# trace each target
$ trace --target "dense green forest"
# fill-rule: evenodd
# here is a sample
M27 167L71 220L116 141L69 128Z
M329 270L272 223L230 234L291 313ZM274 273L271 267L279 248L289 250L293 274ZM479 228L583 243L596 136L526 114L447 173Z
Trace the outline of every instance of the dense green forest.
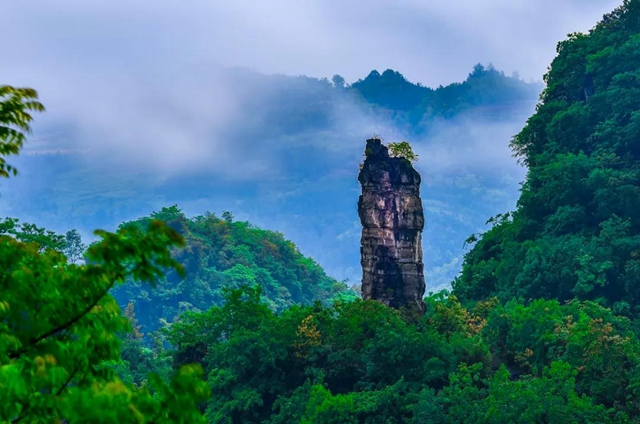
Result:
M638 2L633 1L604 18L589 35L574 34L558 45L558 54L545 78L547 84L536 112L512 142L516 156L529 168L516 211L491 218L492 228L476 240L475 236L469 239L476 244L466 257L462 275L454 282L454 291L464 302L485 299L494 295L504 302L515 297L525 300L542 298L591 300L625 316L636 317L640 311L640 153L638 146L640 122L640 70L638 66Z
M62 235L12 219L0 221L0 421L5 422L101 422L320 423L640 423L640 216L638 212L640 161L640 0L628 0L587 34L574 34L558 45L558 55L544 79L547 85L536 111L511 144L517 156L529 169L516 210L490 219L491 229L466 240L473 245L451 292L429 294L425 316L410 316L372 301L361 301L281 235L236 220L228 213L188 218L175 206L122 225L114 232L96 231L99 240L85 248L76 231ZM20 151L34 112L44 110L34 90L0 87L0 176L9 177L15 172L6 159Z
M221 218L208 214L188 219L176 205L136 221L123 223L119 228L146 228L151 220L160 220L178 232L185 240L185 246L175 252L174 257L183 267L186 272L186 279L174 272L167 274L157 281L154 290L145 285L129 283L116 288L112 293L123 307L133 301L139 325L144 333L157 330L161 325L161 321L174 322L184 311L204 311L214 305L221 305L224 299L223 290L256 284L262 288L263 299L274 312L296 304L309 304L317 300L328 303L337 298L352 299L357 295L344 284L328 277L321 267L310 258L304 257L292 242L285 239L283 234L259 229L246 222L234 221L230 212L224 212Z

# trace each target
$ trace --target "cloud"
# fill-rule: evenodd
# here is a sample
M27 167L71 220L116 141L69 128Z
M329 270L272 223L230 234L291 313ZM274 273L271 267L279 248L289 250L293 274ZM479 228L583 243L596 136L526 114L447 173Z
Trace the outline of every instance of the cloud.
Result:
M336 0L274 0L269 2L190 0L109 0L86 1L82 0L6 0L3 5L5 15L12 17L2 24L6 34L21 34L4 47L18 66L52 64L77 65L91 73L99 67L112 73L129 74L135 69L146 71L182 64L218 63L227 66L245 66L266 72L323 76L341 72L350 82L365 75L373 68L395 68L406 74L410 79L430 85L444 84L462 79L474 63L493 61L498 68L518 71L527 78L539 79L555 53L555 44L569 32L589 30L603 14L620 4L620 0L526 0L520 1L496 0L481 2L470 0L403 1L381 0L343 2ZM40 72L56 74L59 69L40 68Z
M279 158L268 154L268 134L258 143L236 130L249 125L257 108L247 114L247 101L266 109L277 106L268 87L258 84L243 88L232 82L220 66L243 66L263 72L311 75L321 77L341 73L351 82L366 75L371 69L395 68L411 80L433 85L463 80L473 63L493 61L498 68L518 70L523 77L539 79L554 54L554 46L567 32L589 29L603 13L612 9L617 2L572 0L559 3L549 0L520 2L455 0L426 2L415 0L400 2L376 0L343 3L333 0L250 2L246 1L172 0L157 1L9 0L3 3L4 15L12 17L3 23L5 34L17 34L3 47L6 60L0 72L0 82L37 87L49 112L37 124L36 129L67 123L70 129L57 143L79 141L70 148L89 149L126 167L151 167L169 172L209 168L228 178L254 178L272 173L280 166ZM340 132L357 138L374 131L390 136L394 130L357 115L357 110L343 110ZM437 139L426 155L426 166L439 169L453 163L450 153ZM502 152L477 158L485 165L503 160ZM325 140L325 149L337 151L345 148L339 139ZM482 128L468 136L484 138L497 128Z
M495 120L486 120L468 115L463 115L451 121L437 121L427 135L412 141L413 148L420 158L414 165L422 176L422 195L428 197L430 192L437 191L444 193L450 189L448 202L452 205L464 204L466 200L455 197L458 192L477 199L482 199L485 204L497 205L499 210L506 208L512 208L516 198L518 184L525 179L527 169L517 162L509 145L510 140L522 129L529 109L533 110L535 102L531 101L530 108L523 108L520 113L507 119Z
M215 210L229 209L257 224L282 230L337 275L357 274L343 258L345 250L333 246L341 241L357 256L357 226L351 226L355 214L329 215L325 227L311 229L303 213L277 209L283 201L291 208L306 204L316 209L341 200L332 187L342 184L357 199L357 182L352 178L362 157L364 139L376 132L391 142L407 136L385 121L373 118L349 100L334 101L331 125L302 132L270 133L277 125L269 117L287 115L287 101L276 79L264 79L242 70L225 71L224 67L243 67L265 73L330 77L337 72L353 83L373 70L397 69L412 81L434 86L463 80L476 62L492 62L499 70L518 71L523 78L539 80L555 54L555 45L570 32L587 30L622 0L488 0L409 0L403 1L273 0L269 2L205 0L6 0L2 1L4 44L0 83L37 88L49 112L37 118L31 151L90 150L92 171L109 182L118 176L113 167L128 169L132 184L148 184L131 176L148 170L161 180L170 180L180 174L198 175L196 195L182 202L196 213L215 206ZM436 220L454 219L474 227L486 219L459 210L460 199L446 196L465 195L467 189L500 203L494 210L503 212L503 205L513 201L525 171L514 162L507 145L525 121L488 123L469 118L435 125L428 137L411 141L421 160L416 164L423 176L423 194L440 187L440 197L427 204ZM458 253L447 256L443 252L442 267L433 273L447 274L457 266ZM137 213L156 187L146 187L145 197L136 191L129 214ZM439 222L430 229L432 235L449 234ZM253 186L241 193L228 180ZM13 205L42 205L38 200L28 199ZM82 195L98 197L103 194L88 190ZM343 210L353 213L356 206L349 204ZM127 179L121 186L134 192ZM45 187L57 193L74 191ZM95 185L107 191L107 183ZM285 93L295 97L296 88ZM24 179L25 191L32 181ZM327 232L325 241L316 241Z

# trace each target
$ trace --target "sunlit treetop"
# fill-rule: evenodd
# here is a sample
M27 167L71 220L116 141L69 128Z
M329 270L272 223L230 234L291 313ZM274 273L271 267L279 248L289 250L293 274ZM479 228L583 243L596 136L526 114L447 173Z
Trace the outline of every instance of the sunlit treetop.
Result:
M406 159L413 163L418 160L418 155L414 153L410 144L406 141L397 142L389 143L388 147L391 157L401 157Z

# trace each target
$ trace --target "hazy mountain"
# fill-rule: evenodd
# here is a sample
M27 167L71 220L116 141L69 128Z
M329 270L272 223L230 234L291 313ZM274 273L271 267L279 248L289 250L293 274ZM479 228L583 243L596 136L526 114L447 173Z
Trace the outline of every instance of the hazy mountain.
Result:
M237 220L248 220L261 227L281 231L323 266L329 275L358 284L360 276L359 253L360 227L355 206L360 189L356 178L366 139L375 133L390 141L407 139L421 157L416 166L423 176L422 193L426 217L424 249L428 291L447 285L459 270L464 240L472 233L482 230L488 217L513 207L525 172L512 157L507 145L533 111L543 85L523 82L516 76L509 77L491 67L476 66L465 81L433 89L409 82L397 71L374 72L349 86L304 76L264 75L241 69L190 70L169 81L157 81L123 99L119 116L100 116L100 99L88 106L90 119L73 119L50 110L35 131L21 156L14 161L21 172L20 178L3 182L0 215L18 217L59 231L77 227L85 237L96 227L114 228L119 223L177 203L189 216L210 212L231 211ZM130 105L144 105L144 114Z

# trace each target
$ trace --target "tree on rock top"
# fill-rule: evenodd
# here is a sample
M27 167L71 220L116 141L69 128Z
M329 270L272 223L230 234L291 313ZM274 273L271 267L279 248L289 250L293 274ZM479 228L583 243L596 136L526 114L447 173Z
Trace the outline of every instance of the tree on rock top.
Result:
M399 157L404 158L408 160L412 163L416 162L418 159L418 155L414 153L410 144L406 141L397 142L389 143L388 145L390 156L395 157Z

